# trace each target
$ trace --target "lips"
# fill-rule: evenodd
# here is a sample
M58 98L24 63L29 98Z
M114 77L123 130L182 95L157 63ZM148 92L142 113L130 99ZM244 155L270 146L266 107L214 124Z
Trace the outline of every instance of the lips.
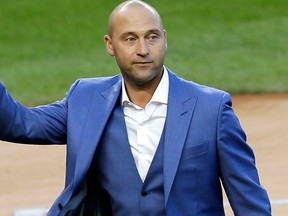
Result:
M142 62L134 62L134 64L141 65L145 65L153 63L151 62L144 62L140 61Z

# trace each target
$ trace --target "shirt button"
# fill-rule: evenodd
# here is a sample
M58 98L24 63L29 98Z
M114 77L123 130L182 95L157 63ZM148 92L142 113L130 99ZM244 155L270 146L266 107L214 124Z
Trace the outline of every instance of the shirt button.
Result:
M146 197L148 194L148 192L144 191L142 193L141 191L141 196Z

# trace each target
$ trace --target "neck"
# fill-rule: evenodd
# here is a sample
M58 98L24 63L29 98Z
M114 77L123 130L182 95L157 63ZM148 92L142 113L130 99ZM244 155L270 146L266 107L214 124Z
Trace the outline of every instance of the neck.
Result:
M148 104L151 99L161 80L162 76L162 74L159 78L150 82L145 85L141 85L141 86L133 84L124 80L125 88L130 101L136 105L141 107L144 108Z
M127 90L127 88L126 87L126 91L129 98L131 102L138 106L142 107L143 109L148 104L152 97L155 90L152 92L150 92L146 90L131 90L133 89Z

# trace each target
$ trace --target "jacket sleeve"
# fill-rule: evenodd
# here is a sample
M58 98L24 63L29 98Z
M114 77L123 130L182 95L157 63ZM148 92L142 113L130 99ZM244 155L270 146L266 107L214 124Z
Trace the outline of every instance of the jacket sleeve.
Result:
M66 129L67 109L66 98L60 101L50 104L42 106L28 108L13 99L4 86L0 80L0 139L5 141L22 143L41 144L57 144L66 142Z
M232 102L229 94L225 94L223 97L219 112L218 121L217 144L220 167L220 173L222 182L226 193L235 215L271 215L271 208L268 196L266 190L261 186L258 175L257 169L255 165L255 159L253 151L246 142L246 136L232 108Z

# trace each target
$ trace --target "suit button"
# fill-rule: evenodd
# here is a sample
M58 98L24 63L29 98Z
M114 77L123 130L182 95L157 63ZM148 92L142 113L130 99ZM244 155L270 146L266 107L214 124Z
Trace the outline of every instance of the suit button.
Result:
M148 194L148 192L144 191L142 193L141 191L141 196L146 197Z
M63 205L60 203L58 203L58 209L61 210L63 209Z

